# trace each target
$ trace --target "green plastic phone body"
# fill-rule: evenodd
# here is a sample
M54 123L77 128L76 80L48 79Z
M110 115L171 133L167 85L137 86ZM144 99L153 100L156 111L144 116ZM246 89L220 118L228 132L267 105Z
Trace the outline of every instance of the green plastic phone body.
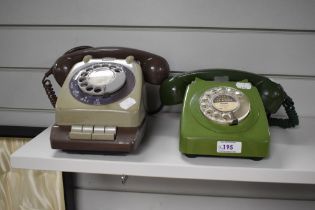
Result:
M246 157L258 159L268 156L270 136L268 126L278 126L284 128L295 127L300 123L292 99L288 96L280 85L263 76L244 71L225 69L209 69L190 72L173 76L163 82L160 88L160 95L162 104L167 105L175 105L184 102L183 107L180 126L180 151L185 154L190 155L205 155ZM209 88L222 86L227 87L240 88L235 87L238 81L248 82L251 88L240 90L248 97L250 106L249 114L240 123L221 124L205 117L199 106L201 94L205 92ZM288 116L288 119L280 119L271 117L271 115L277 112L281 105L283 105ZM220 151L220 147L237 148L235 151ZM214 82L223 79L229 82Z
M270 139L268 121L265 112L263 104L257 89L253 86L249 89L241 89L236 86L236 82L220 82L206 81L196 78L188 87L186 92L180 124L180 151L185 154L190 155L232 156L236 157L262 158L268 155ZM242 91L249 99L251 110L247 117L242 121L236 125L219 124L210 120L204 116L200 108L200 99L203 93L214 87L230 87Z

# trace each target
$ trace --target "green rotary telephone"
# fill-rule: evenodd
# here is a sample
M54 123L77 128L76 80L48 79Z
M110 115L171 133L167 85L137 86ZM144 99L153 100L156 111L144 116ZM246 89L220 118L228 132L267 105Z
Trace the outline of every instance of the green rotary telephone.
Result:
M281 85L276 83L265 77L244 71L223 69L210 69L186 73L171 77L163 82L160 89L161 100L164 105L173 105L183 103L183 107L180 125L180 151L188 156L202 155L240 157L250 158L258 160L268 156L269 150L270 137L269 126L279 126L283 128L294 127L300 123L292 99L286 94ZM273 118L271 115L277 112L281 105L283 105L288 116L288 119L283 119ZM229 81L221 82L216 81L223 78Z

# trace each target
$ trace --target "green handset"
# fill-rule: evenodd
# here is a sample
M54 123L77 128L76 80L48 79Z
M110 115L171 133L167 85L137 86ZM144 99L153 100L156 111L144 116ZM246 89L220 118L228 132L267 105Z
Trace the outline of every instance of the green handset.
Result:
M190 156L201 155L245 157L256 159L260 159L268 155L270 136L268 124L272 126L279 126L283 128L295 127L300 123L292 99L288 96L280 85L263 76L243 71L224 69L210 69L185 73L171 77L163 82L160 88L161 101L163 105L173 105L182 103L184 101L180 127L180 151L185 154ZM281 105L283 105L288 116L287 120L270 117L277 112ZM215 80L224 78L228 82L219 82Z

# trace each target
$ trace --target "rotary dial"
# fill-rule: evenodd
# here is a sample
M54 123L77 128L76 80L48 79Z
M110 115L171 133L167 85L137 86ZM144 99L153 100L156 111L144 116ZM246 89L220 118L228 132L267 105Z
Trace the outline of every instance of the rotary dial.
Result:
M124 84L126 79L126 75L124 71L120 65L113 63L98 63L82 70L78 77L78 84L80 89L85 93L92 95L103 95L112 93L116 91L121 88Z
M250 105L249 100L246 95L242 92L234 88L230 87L223 86L221 87L215 87L208 90L203 93L199 100L200 105L200 109L204 116L209 119L217 123L224 124L237 124L241 121L246 118L250 111Z

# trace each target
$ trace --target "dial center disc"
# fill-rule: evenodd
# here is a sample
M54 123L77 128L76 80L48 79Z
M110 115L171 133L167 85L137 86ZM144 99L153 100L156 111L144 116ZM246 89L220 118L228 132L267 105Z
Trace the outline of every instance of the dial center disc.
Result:
M229 95L221 94L223 95L218 95L213 98L212 104L214 108L222 112L229 112L234 111L238 108L240 104L238 100L237 100L233 97Z
M115 75L114 72L107 68L101 68L93 71L87 76L87 80L89 84L97 86L102 86L106 85L110 83L115 79Z

